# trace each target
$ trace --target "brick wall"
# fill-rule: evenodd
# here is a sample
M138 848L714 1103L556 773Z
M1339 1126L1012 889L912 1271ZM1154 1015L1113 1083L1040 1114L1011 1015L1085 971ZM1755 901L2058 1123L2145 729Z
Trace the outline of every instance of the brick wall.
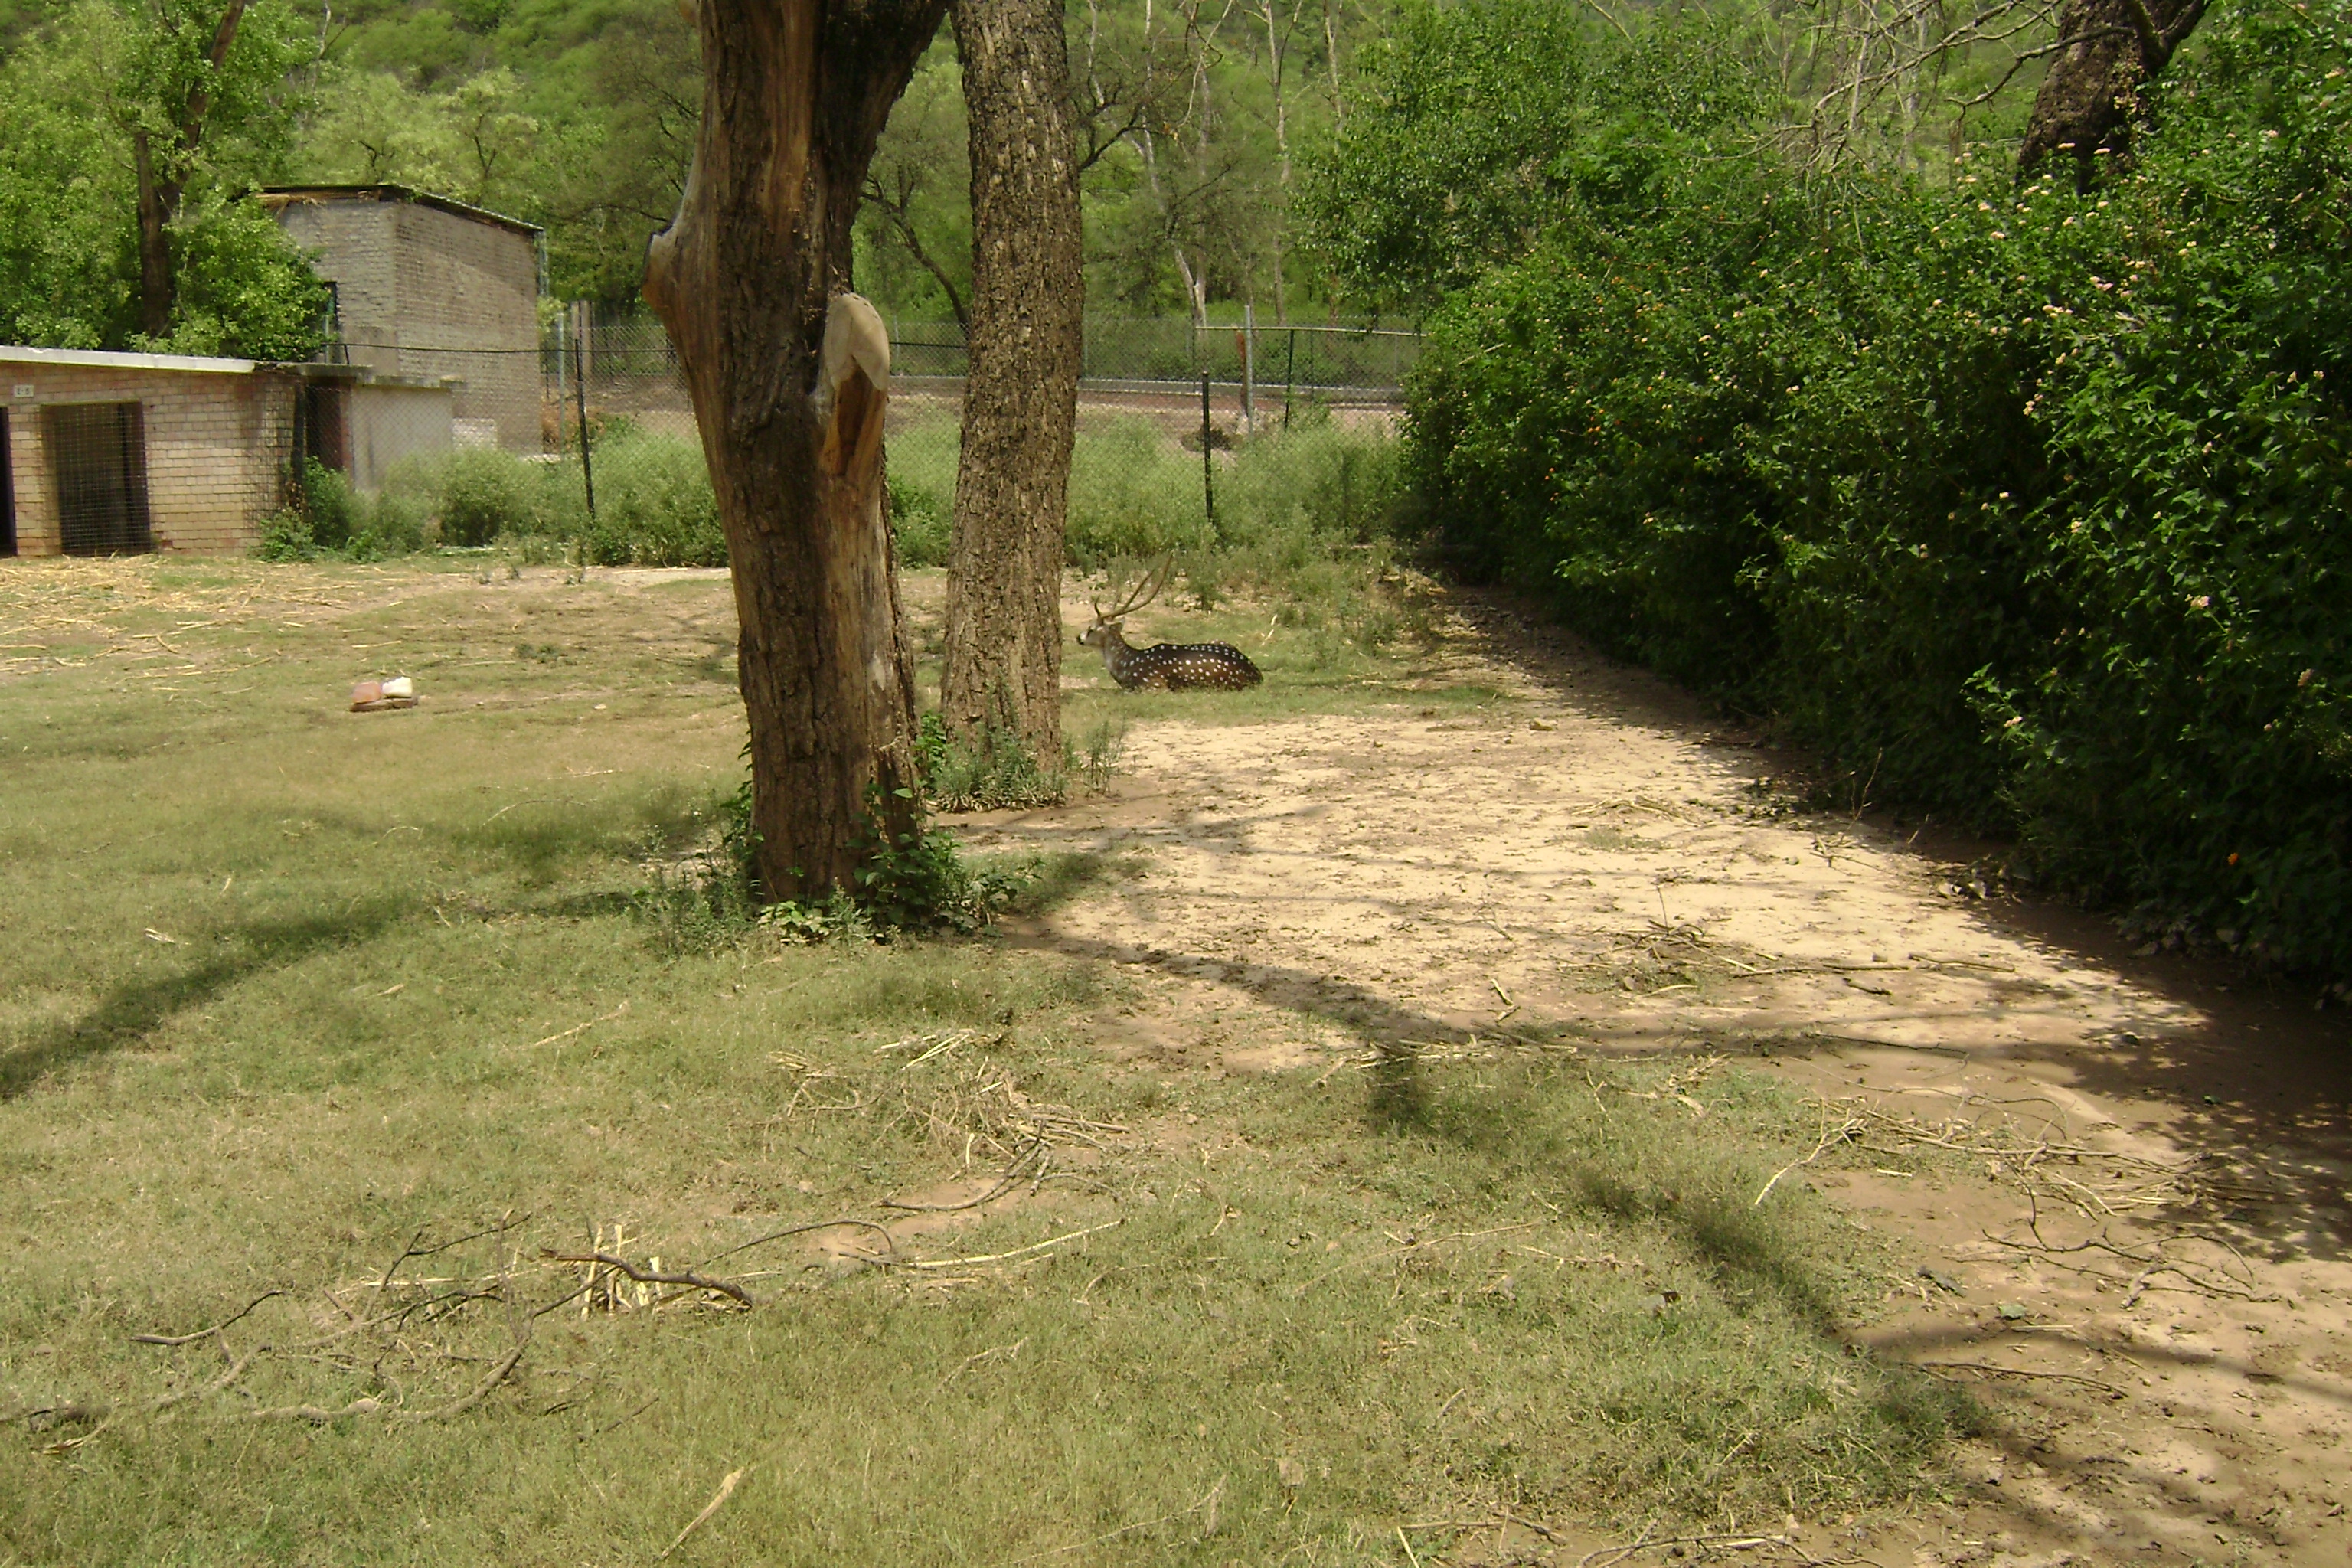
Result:
M372 198L290 200L278 210L279 221L295 242L312 254L318 274L337 285L339 310L352 363L388 375L459 378L450 414L458 420L495 420L499 445L513 452L537 453L541 448L537 246L530 234L419 203Z
M452 411L453 418L496 420L499 444L509 451L537 452L541 449L537 247L527 235L427 206L404 203L397 207L394 256L396 296L404 319L403 344L460 345L488 353L438 353L404 346L404 369L406 374L462 377Z
M400 343L398 303L394 260L394 217L398 205L370 201L292 202L278 209L278 219L288 236L310 257L316 274L336 286L338 310L343 335L352 345L350 362L386 374L402 374L396 349L363 346Z
M226 552L251 548L283 501L286 461L291 447L296 381L289 374L261 369L236 373L111 366L98 367L0 362L0 391L7 391L18 551L23 555L56 554L61 550L55 481L45 447L41 407L56 404L139 402L143 411L151 534L158 551ZM12 395L21 384L34 387L31 396Z

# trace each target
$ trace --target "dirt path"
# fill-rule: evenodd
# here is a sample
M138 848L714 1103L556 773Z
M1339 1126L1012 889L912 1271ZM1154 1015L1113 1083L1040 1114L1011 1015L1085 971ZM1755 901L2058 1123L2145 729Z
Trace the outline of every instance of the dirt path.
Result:
M2314 1014L2309 993L2248 995L2181 959L2131 956L2103 922L1978 895L1964 864L1867 821L1798 812L1775 784L1781 758L1717 732L1697 709L1660 684L1555 643L1500 608L1465 604L1454 631L1455 671L1508 694L1468 720L1413 710L1228 727L1155 722L1130 733L1118 792L1057 810L965 819L976 846L1076 847L1129 860L1130 868L1024 933L1028 942L1131 963L1158 1004L1118 1019L1117 1048L1197 1070L1244 1073L1360 1057L1367 1042L1459 1041L1501 1029L1563 1030L1596 1049L1748 1058L1823 1096L1822 1131L1883 1152L1874 1173L1788 1174L1832 1194L1860 1227L1897 1231L1917 1272L1889 1278L1889 1310L1862 1336L1884 1353L1935 1363L1979 1388L1994 1421L1961 1455L1954 1505L1905 1519L1810 1523L1808 1549L1846 1548L1885 1563L2343 1563L2352 1546L2352 1479L2337 1469L2352 1419L2345 1119L2352 1086L2341 1013Z

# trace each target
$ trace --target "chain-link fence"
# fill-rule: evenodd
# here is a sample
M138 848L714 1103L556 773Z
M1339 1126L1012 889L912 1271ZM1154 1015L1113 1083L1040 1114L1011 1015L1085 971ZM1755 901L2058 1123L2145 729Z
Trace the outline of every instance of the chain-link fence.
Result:
M316 367L303 447L346 478L360 527L405 534L435 518L443 542L475 545L501 536L550 541L600 563L719 564L726 557L690 400L675 353L658 322L636 320L583 327L578 311L553 321L538 352L479 351L354 343L338 345L350 368ZM1189 321L1088 320L1070 500L1070 552L1077 563L1248 541L1275 517L1305 506L1333 528L1361 531L1384 489L1378 476L1418 335L1366 326L1200 327ZM960 447L967 353L962 329L953 321L893 325L893 384L886 437L892 509L903 562L917 567L944 561Z

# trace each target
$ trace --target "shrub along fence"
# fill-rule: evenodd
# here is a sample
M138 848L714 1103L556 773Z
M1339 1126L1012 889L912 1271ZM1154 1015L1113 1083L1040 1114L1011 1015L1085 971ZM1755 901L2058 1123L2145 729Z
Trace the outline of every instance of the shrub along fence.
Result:
M1259 551L1271 563L1385 531L1397 492L1396 444L1391 437L1418 335L1366 328L1199 329L1181 321L1091 322L1070 498L1070 559L1089 569L1129 556L1219 550ZM569 552L591 564L725 565L727 552L688 397L659 324L637 320L581 329L579 313L567 313L534 356L542 395L530 421L500 418L495 430L447 419L437 402L418 401L411 430L380 416L364 435L376 455L354 468L382 478L364 493L314 462L304 515L286 518L270 548L280 554L326 548L361 555L397 552L427 541L468 547L506 538ZM961 431L964 362L961 332L951 321L896 328L887 445L891 508L903 565L935 566L946 560ZM436 364L460 378L504 382L510 355L446 351ZM1288 379L1257 380L1261 363ZM509 438L529 423L531 439Z
M2236 10L2216 24L2196 71L2165 91L2136 165L2087 196L1990 164L1944 192L1864 180L1825 195L1757 159L1692 164L1640 226L1578 229L1458 295L1434 320L1409 396L1409 465L1445 550L1468 572L1544 585L1585 632L1819 744L1880 796L2018 835L2025 873L2132 912L2160 939L2206 936L2263 961L2352 977L2352 290L2343 195L2352 185L2352 31L2341 5Z

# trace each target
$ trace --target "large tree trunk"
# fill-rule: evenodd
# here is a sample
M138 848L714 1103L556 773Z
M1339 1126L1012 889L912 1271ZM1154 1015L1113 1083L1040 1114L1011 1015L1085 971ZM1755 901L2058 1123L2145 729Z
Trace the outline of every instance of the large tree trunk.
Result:
M645 295L666 324L688 382L730 552L740 626L739 678L750 721L753 823L762 897L802 900L849 882L873 797L893 836L908 828L914 786L912 673L901 628L883 494L882 425L887 389L887 337L871 307L847 290L858 196L882 126L940 22L946 0L702 0L699 9L706 97L696 156L676 221L650 247Z
M1063 11L1058 0L957 0L954 12L969 125L974 237L969 368L954 514L941 703L950 729L969 742L983 739L989 727L1017 737L1050 767L1061 751L1059 675L1061 657L1060 587L1076 391L1083 351L1080 205Z
M2054 153L2071 153L2077 189L2088 190L2100 178L2102 158L2111 169L2128 154L2130 135L2140 110L2139 88L2161 74L2205 10L2205 0L2065 0L2057 23L2061 49L2051 60L2038 91L2019 154L2020 179L2032 176Z
M139 262L141 331L151 339L162 339L170 332L170 321L175 300L175 279L169 251L168 226L175 216L180 192L175 184L168 186L157 173L149 133L142 131L134 133L133 142L137 192L137 250Z

